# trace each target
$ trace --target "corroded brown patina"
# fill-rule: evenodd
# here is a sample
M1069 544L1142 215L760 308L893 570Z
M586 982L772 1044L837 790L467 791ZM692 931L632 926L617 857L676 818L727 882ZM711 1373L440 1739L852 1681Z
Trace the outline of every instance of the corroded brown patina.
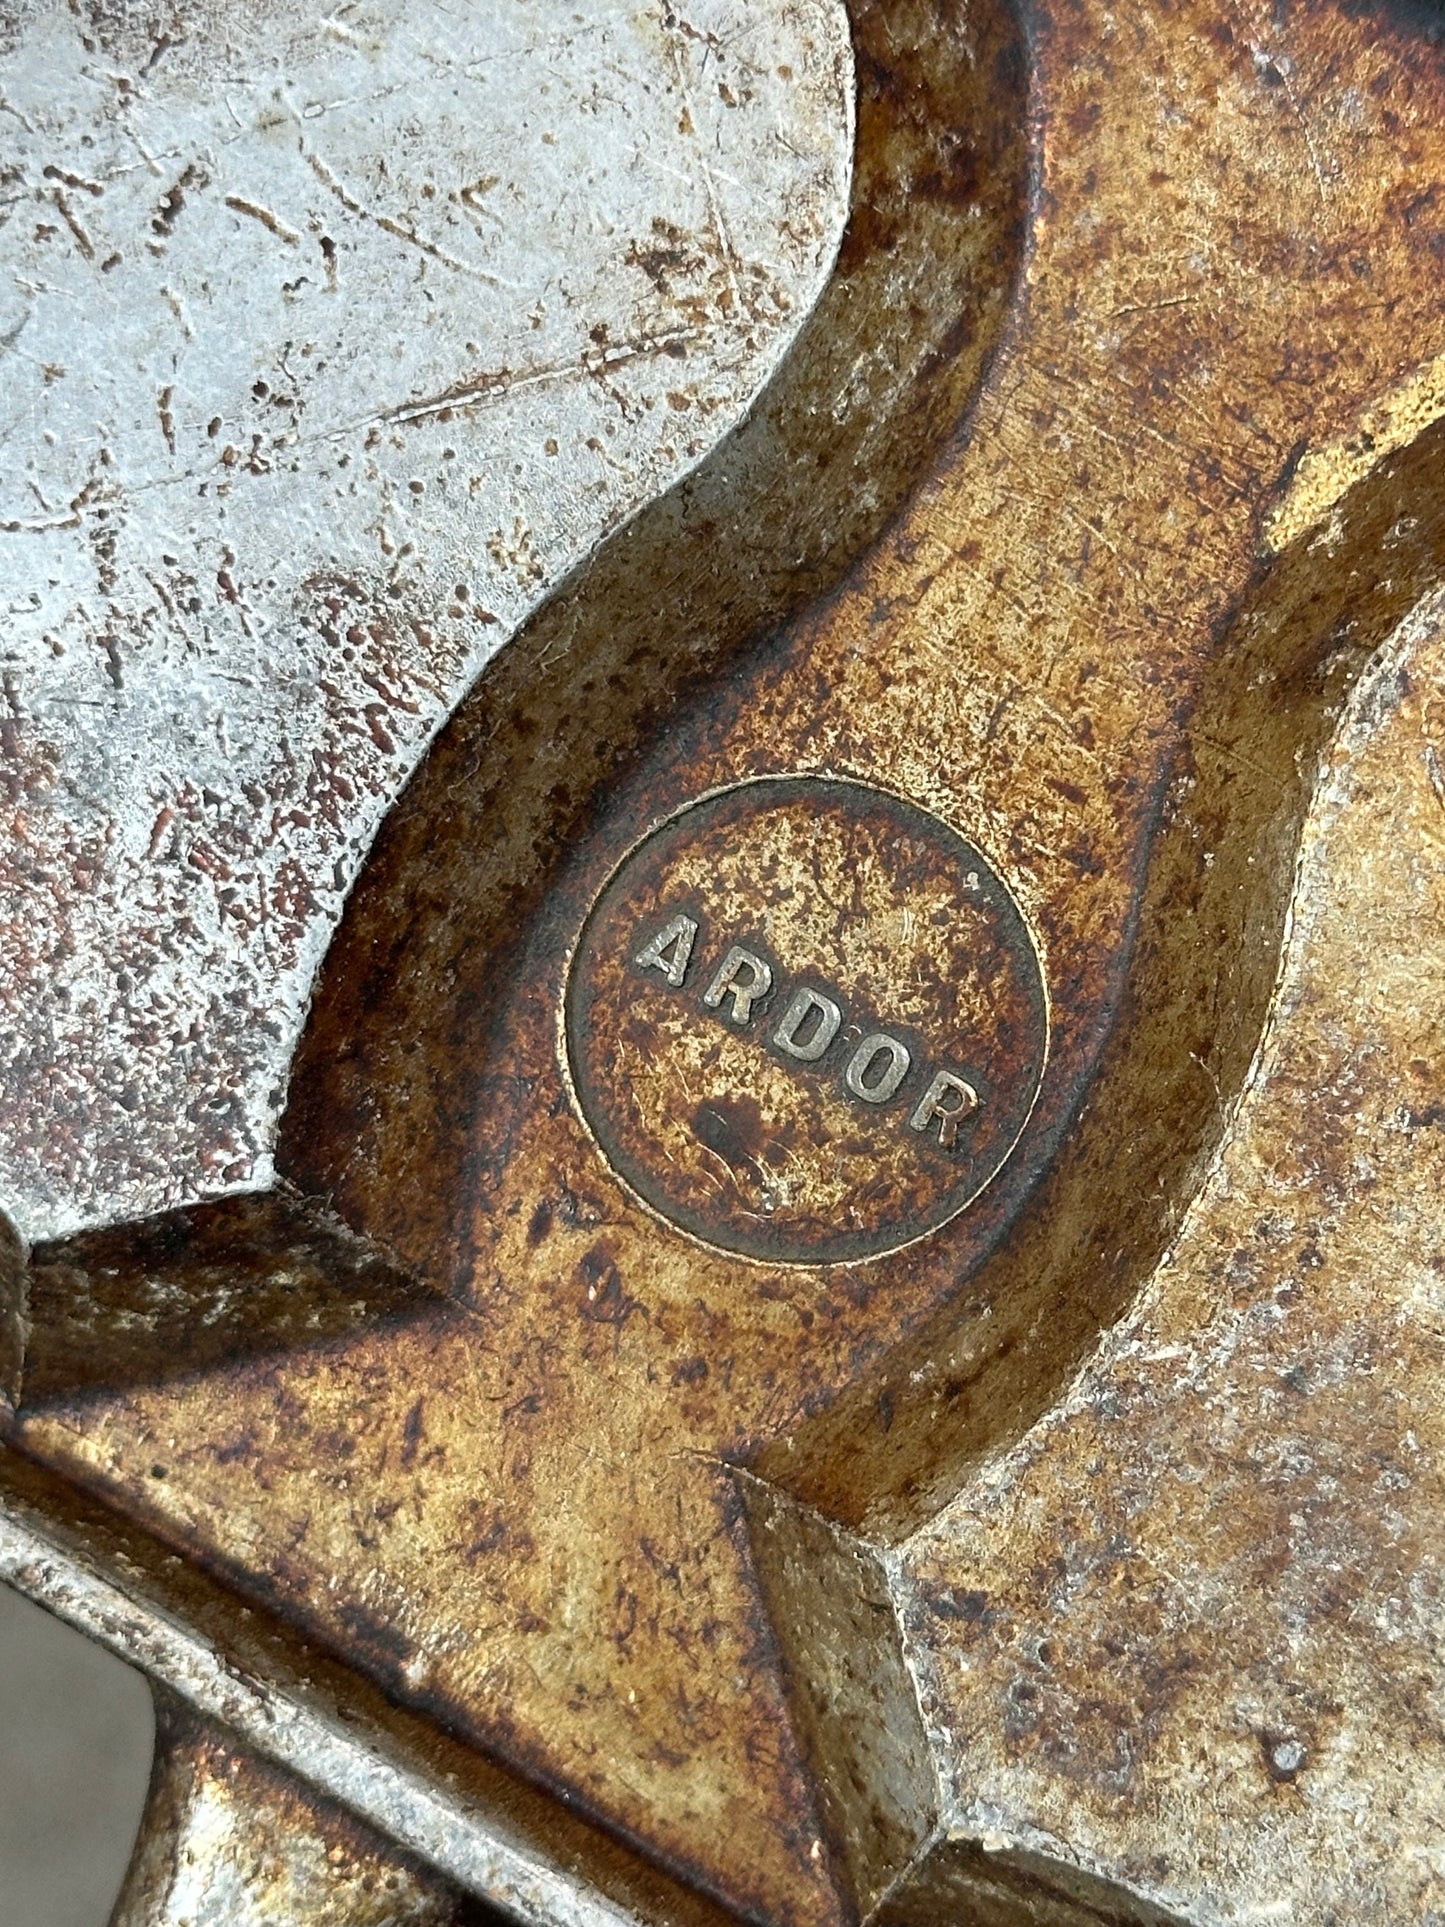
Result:
M1439 1215L1445 1190L1445 781L1445 594L1435 593L1398 630L1346 714L1304 834L1294 920L1269 1031L1226 1142L1163 1264L1057 1411L914 1537L902 1557L899 1591L944 1781L939 1850L894 1899L895 1922L935 1921L949 1905L1012 1920L1030 1888L1069 1923L1098 1915L1063 1909L1070 1892L1097 1896L1100 1869L1135 1897L1104 1918L1215 1922L1236 1896L1264 1919L1374 1927L1438 1919L1442 1889L1440 1606L1445 1568L1439 1521L1445 1448L1438 1333L1445 1283Z
M291 1109L289 1172L438 1294L405 1319L106 1396L61 1388L18 1415L16 1437L378 1679L391 1696L579 1808L632 1848L747 1918L822 1925L891 1906L899 1920L940 1920L965 1903L990 1922L1228 1918L1252 1897L1243 1859L1198 1852L1192 1886L1135 1850L1127 1804L1141 1681L1176 1700L1140 1575L1174 1558L1166 1531L1081 1612L1051 1740L1025 1691L1052 1665L1036 1599L1072 1574L1049 1534L1079 1534L1098 1574L1170 1428L1146 1413L1131 1480L1110 1489L1108 1450L1053 1459L1089 1490L1039 1523L1028 1496L988 1501L990 1465L1059 1395L1147 1278L1220 1149L1269 1013L1314 771L1351 684L1394 624L1442 575L1438 432L1426 424L1361 469L1359 433L1439 357L1445 82L1437 44L1404 14L1318 2L1273 15L1191 1L1124 14L1081 3L1028 13L1029 116L1023 116L1006 22L939 28L923 11L860 12L874 150L826 329L713 477L630 536L458 718L392 823L323 982ZM566 1080L560 1023L578 933L650 826L783 771L815 771L893 793L984 851L1035 936L1051 1011L1047 1072L1016 1148L974 1203L907 1249L770 1263L662 1222L603 1161ZM820 373L837 380L830 406L886 393L916 464L913 495L837 589L697 686L686 678L782 609L829 552L812 508L850 495L868 432L853 416L841 468L801 463ZM774 572L747 587L717 507L764 476L780 502ZM928 168L914 108L951 70L915 50L967 52ZM1390 1881L1383 1848L1376 1921L1442 1902L1438 1870ZM1348 1866L1320 1860L1330 1885L1285 1895L1301 1921L1349 1918ZM1026 265L1002 328L1023 179L1005 124L1033 140ZM1272 1412L1216 1378L1209 1423L1269 1426ZM1278 1781L1310 1738L1268 1707L1259 1717ZM1344 1151L1280 1181L1369 1188ZM949 244L974 281L963 329L945 323ZM916 214L877 187L885 152L906 155ZM768 938L730 879L723 914L762 957ZM1111 1638L1122 1642L1128 1690L1089 1698ZM1423 1722L1412 1729L1419 1789L1441 1766ZM965 1569L990 1551L1007 1616ZM969 1507L1015 1512L990 1549ZM983 1733L991 1771L970 1788L968 1747ZM1189 1732L1175 1729L1160 1773L1185 1769ZM716 1059L726 1097L757 1059ZM1308 447L1342 450L1332 493ZM924 1659L899 1646L890 1587ZM1074 1788L1088 1840L1068 1861ZM1337 1140L1305 1107L1296 1134ZM953 127L985 128L961 162Z
M571 960L565 1003L568 1057L581 1110L613 1167L660 1215L714 1245L767 1262L830 1263L884 1255L936 1230L971 1204L1017 1143L1037 1093L1047 1051L1047 1005L1037 954L1022 915L984 856L935 818L885 791L853 782L793 776L748 783L689 806L630 851L592 906Z

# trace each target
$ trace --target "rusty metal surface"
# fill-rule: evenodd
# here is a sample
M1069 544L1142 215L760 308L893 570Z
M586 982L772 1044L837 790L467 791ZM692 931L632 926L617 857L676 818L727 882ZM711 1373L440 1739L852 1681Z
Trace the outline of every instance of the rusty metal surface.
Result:
M313 1254L365 1239L393 1292L300 1343L285 1317L240 1312L222 1358L181 1329L166 1370L17 1372L12 1440L378 1687L389 1702L596 1827L574 1864L602 1867L597 1840L741 1919L803 1923L1392 1923L1442 1914L1433 1325L1438 1236L1440 659L1445 63L1435 14L1316 0L1283 10L1071 3L1022 15L854 9L861 92L853 209L831 289L739 436L522 633L440 738L383 832L323 972L280 1143ZM155 1285L155 1233L115 1233L74 1334L52 1288L52 1356L100 1354ZM994 1146L958 1187L936 1174L921 1063L952 1070ZM74 1242L36 1252L36 1277L91 1276ZM770 1144L803 1160L802 1206L783 1189ZM336 1266L315 1261L301 1285L325 1298Z
M40 1470L9 1454L0 1464L0 1578L93 1640L147 1672L209 1724L313 1789L321 1789L383 1837L398 1842L470 1893L487 1896L521 1922L616 1927L642 1918L703 1924L720 1918L653 1868L640 1864L539 1793L390 1704L352 1669L298 1640L283 1624L250 1612L232 1592Z
M1436 593L1399 631L1363 680L1336 739L1304 837L1290 935L1269 1028L1227 1139L1162 1265L1067 1397L1019 1448L987 1469L899 1554L896 1582L944 1785L941 1862L996 1864L1005 1889L1016 1852L1106 1875L1183 1921L1436 1922L1445 1906L1441 1778L1441 1200L1445 1193L1440 1017L1445 955L1445 596ZM900 1897L896 1917L934 1919L942 1896Z
M663 1217L711 1244L767 1262L816 1263L881 1256L930 1234L970 1205L1016 1145L1037 1094L1047 1052L1048 1009L1035 946L1016 905L984 857L937 819L882 790L815 778L774 778L737 787L689 807L630 851L591 907L570 962L564 1006L565 1046L580 1108L615 1170Z
M496 1917L458 1895L428 1870L406 1859L334 1805L204 1724L180 1704L162 1696L157 1709L157 1754L141 1840L111 1927L280 1927L303 1920L310 1927L483 1927Z
M12 0L0 7L0 554L4 568L6 793L0 915L7 933L0 1202L31 1238L111 1222L270 1181L277 1115L315 971L378 821L483 665L602 537L684 473L747 411L825 285L846 206L851 124L847 23L835 0L624 9L587 3L555 18L520 0L465 4L79 6Z

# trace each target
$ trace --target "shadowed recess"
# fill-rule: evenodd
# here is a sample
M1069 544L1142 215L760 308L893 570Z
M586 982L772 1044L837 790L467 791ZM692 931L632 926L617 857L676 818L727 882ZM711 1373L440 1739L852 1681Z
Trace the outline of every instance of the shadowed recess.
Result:
M332 1340L358 1327L402 1320L436 1303L434 1293L406 1277L323 1208L285 1191L233 1198L36 1247L24 1282L26 1345L17 1403L25 1413L52 1399L188 1376L251 1358Z

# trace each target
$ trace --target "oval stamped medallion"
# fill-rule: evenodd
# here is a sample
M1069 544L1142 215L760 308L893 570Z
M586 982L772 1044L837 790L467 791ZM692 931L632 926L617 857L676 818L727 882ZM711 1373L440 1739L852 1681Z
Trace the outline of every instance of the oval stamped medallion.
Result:
M616 1174L655 1212L709 1245L759 1261L813 1264L873 1259L937 1230L978 1196L1016 1145L1039 1089L1048 1047L1048 1001L1036 947L1014 897L980 851L934 816L897 796L853 780L783 775L744 783L695 801L644 837L613 872L591 909L572 957L565 1002L566 1059L581 1112Z

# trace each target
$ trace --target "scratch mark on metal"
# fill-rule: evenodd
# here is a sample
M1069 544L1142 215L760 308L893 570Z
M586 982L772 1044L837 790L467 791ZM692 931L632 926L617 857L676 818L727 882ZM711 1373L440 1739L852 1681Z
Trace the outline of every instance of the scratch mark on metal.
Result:
M271 211L260 205L237 195L229 194L225 198L225 205L233 210L258 222L290 247L299 246L302 238L299 232Z

